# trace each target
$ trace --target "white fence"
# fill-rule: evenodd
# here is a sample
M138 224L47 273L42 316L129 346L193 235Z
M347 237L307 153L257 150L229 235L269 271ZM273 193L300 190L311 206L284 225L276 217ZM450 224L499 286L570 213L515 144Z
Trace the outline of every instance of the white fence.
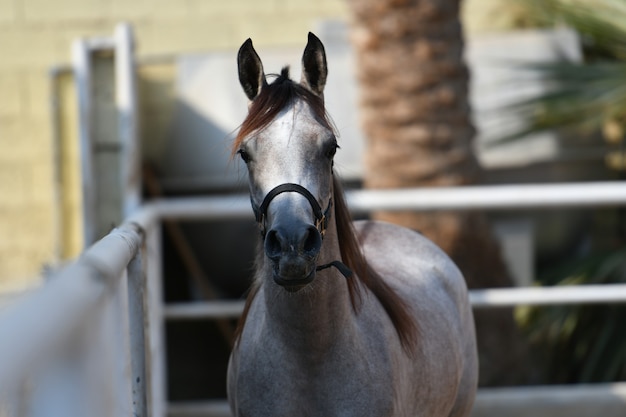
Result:
M162 200L147 204L130 216L124 224L87 250L79 259L53 276L43 288L5 309L0 317L0 396L8 416L134 415L139 416L165 416L168 410L170 415L224 415L225 403L167 404L166 398L163 320L187 320L237 316L241 310L241 302L212 302L163 306L161 294L160 249L160 221L168 219L190 219L251 218L249 200L244 196ZM388 191L380 201L380 192L361 191L349 193L348 200L355 211L366 211L371 208L433 210L438 207L425 201L436 201L444 208L499 209L519 206L519 196L525 191L526 207L542 208L565 206L610 206L626 204L626 184L613 182L558 185L469 187L429 190ZM469 293L474 307L483 308L525 304L599 303L626 303L626 283L601 286L476 290ZM626 406L626 397L623 383L587 388L582 396L580 387L553 389L551 413L556 402L581 410L594 403L593 398L612 398L612 407ZM480 391L474 415L486 415L494 406L505 407L508 402L537 407L538 401L523 401L519 398L544 397L550 389L517 388L509 391ZM401 207L389 205L391 198L404 201L403 196L409 196L414 203L404 202ZM507 202L506 194L514 196L518 203ZM475 201L465 206L463 202Z
M148 323L144 300L145 276L138 257L144 236L139 227L128 224L112 232L89 249L76 261L49 278L49 282L40 290L4 310L0 323L0 402L9 416L79 416L146 415L144 323Z

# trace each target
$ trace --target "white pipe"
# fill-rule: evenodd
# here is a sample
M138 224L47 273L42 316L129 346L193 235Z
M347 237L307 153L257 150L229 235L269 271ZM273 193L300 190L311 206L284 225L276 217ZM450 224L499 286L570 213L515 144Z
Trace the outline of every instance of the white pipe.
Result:
M469 290L469 297L472 308L488 308L509 307L521 305L549 305L626 303L626 284L606 284L600 285L563 286L547 287L527 287ZM222 301L213 301L169 304L164 307L164 317L169 320L196 320L203 319L236 318L242 313L245 303L241 301Z
M421 211L436 210L462 210L485 209L492 210L542 208L614 206L626 204L626 182L595 182L480 186L468 186L440 188L423 188L388 190L372 190L352 191L347 194L349 207L357 211L388 210L417 210Z
M228 402L224 400L211 400L207 401L183 402L182 401L169 403L167 409L167 417L198 417L202 416L211 417L232 417L232 415Z
M545 386L494 388L482 388L478 390L471 417L485 417L498 416L521 417L525 416L544 417L564 416L575 417L601 416L606 417L623 417L626 406L626 383ZM230 409L226 400L209 400L211 401L175 402L168 404L168 417L228 417L232 416Z
M222 195L220 196L196 197L157 199L147 203L142 207L153 211L153 216L160 220L183 219L187 220L198 219L213 220L253 218L249 196L245 195ZM139 214L135 214L131 217L134 219Z
M146 259L143 258L141 252L132 260L127 269L128 273L128 298L129 296L128 309L131 368L130 382L132 385L132 400L133 408L132 415L135 417L147 417L147 392L146 388L148 385L146 367L146 341L147 337L145 327L148 322L146 282L145 265Z
M161 228L159 224L152 223L151 228L146 230L146 240L143 252L146 261L143 267L146 275L145 297L147 304L147 320L145 332L147 333L147 347L146 374L148 378L146 390L147 404L147 415L154 417L166 417L167 390L166 346L165 339L165 323L163 317L164 298L163 293L163 281L161 265L162 243Z
M137 209L141 203L141 195L140 152L137 122L138 118L137 89L134 54L134 41L132 29L129 24L119 24L115 30L115 78L116 104L118 111L118 123L119 139L121 146L121 176L123 192L123 217L125 218Z
M166 304L164 308L164 315L167 320L184 320L205 319L238 318L242 313L245 303L244 301L207 301L209 302L191 303L186 303Z
M124 226L113 231L91 247L75 262L53 276L48 284L7 308L0 317L0 359L0 394L13 385L19 383L27 373L43 363L72 339L74 332L100 309L104 298L111 294L127 265L137 252L143 237L135 227Z
M92 71L89 48L85 40L75 40L72 45L72 69L73 69L78 102L79 122L79 135L81 162L81 177L83 216L83 246L91 245L96 239L95 223L96 211L92 150L93 142L92 134L93 114L91 95Z
M596 416L609 417L623 417L626 413L626 382L617 382L619 383L543 386L495 388L479 389L472 412L470 417L487 417L496 416L519 417L527 416L540 417L552 417L557 416L580 417Z
M527 287L473 290L469 291L470 301L474 308L507 307L522 305L553 305L576 304L621 303L626 303L626 284L605 284L603 285L586 285L543 287Z
M377 210L401 211L406 210L422 211L443 210L503 210L536 208L540 209L570 207L597 207L626 205L626 182L597 182L524 185L470 186L442 188L419 188L388 190L353 190L346 193L348 203L351 210L355 212L365 212ZM230 218L253 218L248 195L225 195L208 197L157 199L147 204L142 210L148 208L154 211L154 215L163 219L207 219Z

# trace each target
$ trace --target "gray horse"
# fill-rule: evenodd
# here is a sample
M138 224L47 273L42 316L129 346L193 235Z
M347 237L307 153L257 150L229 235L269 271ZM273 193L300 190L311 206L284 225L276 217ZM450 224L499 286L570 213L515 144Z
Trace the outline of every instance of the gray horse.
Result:
M251 104L234 144L233 155L238 153L248 167L251 201L262 236L256 267L255 281L249 295L229 364L227 385L230 405L235 416L255 417L282 416L430 416L468 416L474 400L477 382L477 358L473 318L463 277L451 260L435 245L416 232L381 222L351 222L338 178L333 174L333 157L338 147L335 132L324 109L323 91L328 73L324 45L311 33L302 58L303 72L300 83L290 80L287 67L268 84L260 59L249 38L238 51L239 80Z

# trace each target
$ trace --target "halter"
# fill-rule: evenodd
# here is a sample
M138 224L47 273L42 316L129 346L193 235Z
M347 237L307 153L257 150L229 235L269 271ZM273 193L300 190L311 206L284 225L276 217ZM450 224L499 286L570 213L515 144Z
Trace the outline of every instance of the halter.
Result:
M292 183L285 183L273 188L265 197L261 205L257 207L252 200L252 206L256 219L261 231L262 236L265 237L266 233L266 229L265 220L268 207L272 200L279 195L286 192L295 192L300 194L306 198L312 207L315 218L315 225L317 229L323 237L327 228L330 212L332 205L332 198L331 198L325 211L323 211L316 198L304 187L298 184Z
M265 238L267 232L265 221L268 207L272 200L277 196L286 192L295 192L305 197L311 205L315 219L315 226L319 232L323 239L327 228L332 206L332 196L329 200L327 208L323 211L316 198L304 187L298 184L292 183L284 183L270 190L263 200L260 206L256 206L251 197L251 204L256 220L260 227L261 235ZM334 261L316 267L317 272L334 266L345 278L350 278L353 273L346 265L339 261Z

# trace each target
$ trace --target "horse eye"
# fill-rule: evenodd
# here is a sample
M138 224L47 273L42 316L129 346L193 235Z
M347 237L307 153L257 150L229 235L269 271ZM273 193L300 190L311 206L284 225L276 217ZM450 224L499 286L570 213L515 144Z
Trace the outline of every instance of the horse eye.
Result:
M333 143L329 143L326 148L325 154L327 158L331 159L335 156L337 149L339 149L340 148L338 144L335 142L331 142Z
M250 162L251 158L249 154L244 150L243 149L239 149L237 152L240 156L241 158L246 164Z

